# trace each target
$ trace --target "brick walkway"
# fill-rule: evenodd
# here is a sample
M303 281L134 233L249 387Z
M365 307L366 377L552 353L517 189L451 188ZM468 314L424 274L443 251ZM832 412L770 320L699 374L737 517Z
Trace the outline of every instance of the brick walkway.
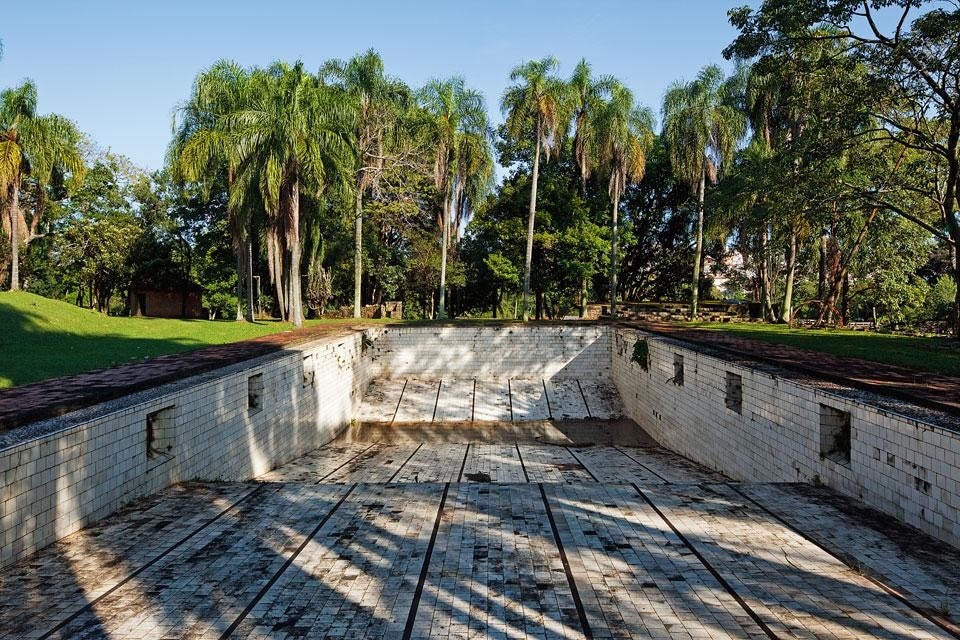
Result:
M720 331L705 330L667 323L627 323L623 326L632 327L662 335L731 352L748 359L761 360L844 385L898 398L925 407L955 415L960 415L960 378L916 371L898 366L839 356L745 338Z
M0 432L35 421L53 417L159 385L267 354L323 336L345 335L353 330L342 325L326 325L264 336L260 338L159 357L147 361L24 385L0 391ZM889 395L940 411L960 416L960 378L923 373L899 367L820 353L666 323L648 323L634 326L668 336L734 352L743 357L768 361L820 378ZM439 395L443 402L436 404L438 381L417 381L405 393L413 404L418 398L417 391L423 391L423 402L436 408L438 420L454 420L468 409L465 403L457 404L455 399L465 397L457 388L458 381L451 380ZM470 411L480 420L510 420L510 392L482 381L469 393L476 398ZM548 412L548 407L539 394L536 383L516 390L517 411L525 419L534 419ZM616 407L606 407L607 389L582 384L581 393L591 417L609 418L615 415ZM556 416L576 417L584 410L576 403L571 410L563 399L570 389L548 387L548 392L558 400ZM371 390L382 395L381 402L396 406L403 392L404 380L384 382L386 388ZM418 405L405 403L397 417L399 421L425 410ZM374 415L381 421L383 414L378 405Z
M250 483L194 483L178 486L146 499L0 573L0 636L14 638L661 638L959 638L960 553L820 487L736 483L658 447L568 447L525 443L509 444L337 442L290 463Z
M0 391L0 432L33 422L60 415L160 385L275 352L284 348L325 336L346 335L353 330L342 325L325 325L284 332L244 341L204 348L184 353L161 356L143 362L135 363L37 382Z

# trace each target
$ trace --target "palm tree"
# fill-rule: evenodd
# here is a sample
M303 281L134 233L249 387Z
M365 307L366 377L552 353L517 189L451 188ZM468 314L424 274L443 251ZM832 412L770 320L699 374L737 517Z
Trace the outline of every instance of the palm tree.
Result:
M735 81L742 94L743 105L753 136L746 150L747 157L758 162L768 160L774 151L783 141L784 120L782 116L783 88L782 79L770 72L762 73L757 65L749 66L741 65L738 69ZM760 295L765 319L776 321L776 314L772 300L775 273L772 265L770 246L773 235L773 225L766 208L767 194L757 197L757 206L753 208L758 214L760 257L757 270L760 282Z
M233 61L221 60L199 74L194 83L191 98L177 111L181 118L174 120L174 137L168 152L168 164L178 176L190 181L201 182L207 186L226 170L228 194L233 190L237 161L237 151L233 145L226 119L228 115L246 106L250 98L250 73ZM246 319L252 322L254 318L253 290L252 237L251 221L253 212L249 208L239 209L228 200L227 213L232 245L237 259L237 320L242 320L241 305L244 275L246 279Z
M429 117L428 127L430 144L434 151L433 180L442 200L441 226L442 230L441 269L439 291L438 318L446 317L445 295L447 259L451 228L459 230L470 205L478 200L488 191L493 172L492 158L488 142L489 128L483 95L466 87L462 77L454 77L446 80L430 80L419 93L419 103ZM455 220L451 220L453 211L457 214Z
M320 70L321 78L333 80L338 88L348 96L356 113L354 137L357 148L355 188L354 231L354 317L359 318L361 314L362 254L362 217L364 192L375 188L386 159L384 150L386 139L391 133L396 131L400 122L399 112L410 102L410 89L402 82L385 75L383 60L375 50L371 49L347 61L337 60L328 61Z
M595 140L595 120L603 99L608 96L616 81L612 76L603 76L594 80L590 64L582 58L575 68L569 82L569 88L573 105L573 119L574 129L573 154L579 177L581 195L587 197L586 187L597 160L594 146ZM581 282L580 303L581 317L585 315L588 292L588 278L584 275Z
M744 134L746 126L744 115L736 106L732 97L734 90L717 65L703 67L695 80L689 83L675 82L668 90L663 103L664 134L674 172L681 179L686 181L697 194L696 248L694 258L691 303L691 319L697 316L699 285L703 246L704 193L707 180L715 181L723 167L731 161L738 142Z
M611 89L610 99L600 106L593 121L594 135L598 162L609 172L608 192L612 203L612 221L610 271L610 311L612 319L616 319L616 306L618 259L617 255L618 215L621 196L629 184L641 180L645 170L646 154L653 143L653 115L650 110L636 105L632 93L625 87L617 83Z
M335 183L344 188L356 160L351 135L354 126L353 115L332 89L304 71L302 63L292 65L276 63L266 70L256 70L252 73L249 106L227 115L227 126L237 153L237 185L229 197L235 206L244 206L250 197L259 198L268 217L267 243L272 255L270 266L276 288L282 318L300 327L303 319L301 270L300 209L301 191L317 195Z
M541 150L547 158L561 150L568 120L565 116L569 93L568 86L553 74L559 64L554 57L546 57L541 60L529 61L512 69L510 80L516 83L505 91L501 104L502 111L506 114L506 131L513 139L518 140L529 131L533 130L533 159L523 286L523 321L529 320L529 297L538 177Z
M11 246L11 290L19 290L19 251L21 244L30 238L21 238L21 230L27 228L19 203L19 196L24 178L31 177L41 185L49 184L57 173L68 172L81 181L86 169L80 148L81 136L75 125L64 117L54 114L42 116L36 114L37 93L36 86L28 81L13 89L4 90L0 95L0 206L6 209Z
M594 137L594 119L604 97L610 93L616 82L611 76L603 76L598 79L593 79L591 66L585 59L581 59L574 71L569 82L570 90L574 104L573 120L575 129L573 147L574 159L578 169L582 194L586 194L586 185L592 173L596 155L591 147Z

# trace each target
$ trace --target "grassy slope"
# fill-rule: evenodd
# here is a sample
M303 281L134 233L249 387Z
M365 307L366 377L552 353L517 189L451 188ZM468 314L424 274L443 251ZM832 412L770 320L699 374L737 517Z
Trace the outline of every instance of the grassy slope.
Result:
M780 344L838 355L897 365L917 370L960 376L960 344L948 338L928 338L843 330L830 330L790 329L782 325L697 323L691 325L702 329L721 331L760 341Z
M211 345L232 342L292 329L291 325L277 322L240 323L232 321L182 320L170 319L109 317L87 309L23 292L0 292L0 389L53 377L126 363L164 354L186 351ZM308 325L324 322L352 323L352 320L340 321L308 321Z
M0 388L140 360L151 357L246 339L290 329L290 325L275 322L241 323L229 321L179 320L110 317L65 303L22 292L0 292ZM692 326L733 333L754 339L951 375L960 376L960 344L943 338L921 338L849 331L789 329L781 325L700 323ZM353 320L308 321L308 325L324 322L353 324Z

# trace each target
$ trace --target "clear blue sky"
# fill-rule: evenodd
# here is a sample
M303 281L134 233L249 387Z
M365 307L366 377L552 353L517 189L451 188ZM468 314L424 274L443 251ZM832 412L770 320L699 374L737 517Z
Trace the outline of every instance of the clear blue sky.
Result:
M726 11L749 0L533 0L441 1L359 0L314 2L179 0L72 1L46 0L41 11L30 2L13 3L5 9L0 35L5 50L0 65L0 87L8 87L29 76L38 84L40 112L58 112L74 120L98 145L126 155L143 168L160 169L170 133L171 115L177 103L187 96L195 74L219 58L231 58L245 65L264 65L276 59L301 60L313 71L328 58L345 58L371 47L381 52L389 72L416 88L430 78L462 74L469 85L484 92L493 121L500 122L499 101L512 67L525 60L551 54L559 59L565 76L582 56L588 58L597 73L614 74L632 88L638 99L658 112L665 88L675 79L692 77L702 65L724 62L720 51L736 36L726 19Z

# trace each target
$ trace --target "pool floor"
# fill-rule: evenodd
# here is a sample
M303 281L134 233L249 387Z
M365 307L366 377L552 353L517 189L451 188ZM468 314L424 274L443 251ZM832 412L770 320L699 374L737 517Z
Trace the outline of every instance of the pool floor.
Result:
M337 441L246 483L186 483L149 497L0 572L0 636L22 638L685 638L956 638L960 598L960 552L818 486L737 483L657 446L565 446L520 442L449 442Z

